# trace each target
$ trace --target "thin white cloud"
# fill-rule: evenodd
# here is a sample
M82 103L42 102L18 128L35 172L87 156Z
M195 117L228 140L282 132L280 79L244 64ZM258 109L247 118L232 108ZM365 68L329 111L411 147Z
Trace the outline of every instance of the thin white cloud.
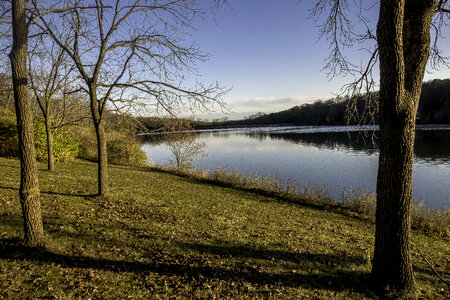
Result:
M237 113L246 112L263 112L268 113L275 112L288 109L294 106L313 102L319 99L318 97L294 96L290 97L281 98L269 97L259 97L251 99L240 101L235 101L232 103L230 105L233 111Z
M272 97L257 97L250 99L229 101L226 106L230 109L230 113L217 112L208 114L202 113L195 114L197 118L212 120L213 119L226 118L232 120L241 119L247 116L260 112L267 113L271 113L289 109L297 105L314 102L323 98L318 97L296 96L289 97L280 98Z

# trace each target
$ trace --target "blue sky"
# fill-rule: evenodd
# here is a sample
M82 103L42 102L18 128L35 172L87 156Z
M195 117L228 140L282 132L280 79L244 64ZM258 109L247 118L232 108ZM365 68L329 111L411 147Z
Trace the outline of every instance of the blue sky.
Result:
M201 82L208 83L218 81L221 85L233 88L224 99L233 112L226 117L235 118L261 111L270 112L287 109L293 106L321 99L327 99L338 93L343 85L351 81L352 77L341 77L329 78L323 68L330 51L328 42L324 39L318 40L319 28L309 16L309 12L315 1L281 0L228 0L230 7L221 10L215 15L215 22L206 16L206 22L199 22L195 25L197 30L192 37L203 51L210 55L209 61L198 65ZM367 59L359 44L345 51L346 56L356 63L361 63ZM363 12L371 22L369 26L375 28L378 11L376 4L371 6L370 2L377 3L377 1L364 1L368 8ZM450 78L450 71L444 68L438 71L433 70L425 76L425 80L436 78ZM448 39L442 40L441 49L450 49L450 35ZM207 118L225 116L218 113ZM359 26L355 17L355 29ZM207 117L200 113L198 117Z

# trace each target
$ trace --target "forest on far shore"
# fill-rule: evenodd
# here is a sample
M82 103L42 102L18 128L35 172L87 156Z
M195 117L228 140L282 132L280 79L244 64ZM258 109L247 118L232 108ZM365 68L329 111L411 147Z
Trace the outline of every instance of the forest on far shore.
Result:
M325 101L317 101L311 104L304 104L299 106L295 106L287 110L269 114L259 113L245 118L241 120L234 120L217 122L219 126L263 125L285 124L298 125L334 125L355 124L359 123L359 119L350 118L347 108L351 102L356 104L358 115L364 115L365 108L367 108L366 101L367 97L360 97L356 99L352 99L349 97L336 98ZM423 83L416 124L450 124L450 79L437 79ZM371 121L371 117L366 115L362 123ZM378 93L374 93L375 102L371 105L376 107ZM376 112L374 115L375 122L379 121Z
M260 112L246 117L240 120L228 120L227 118L217 119L212 121L198 120L188 120L196 129L247 126L270 125L339 125L372 124L374 119L378 123L378 117L376 110L378 91L372 95L373 100L369 106L367 103L367 95L352 98L348 97L338 97L325 101L321 100L311 103L293 107L283 111L267 114ZM425 82L423 84L421 96L416 124L450 124L450 79L436 79L431 81ZM165 118L153 117L142 117L138 120L150 131L157 130L161 128ZM350 105L354 105L356 114L351 117L347 108ZM373 115L369 114L367 108L370 107L370 111L374 111Z

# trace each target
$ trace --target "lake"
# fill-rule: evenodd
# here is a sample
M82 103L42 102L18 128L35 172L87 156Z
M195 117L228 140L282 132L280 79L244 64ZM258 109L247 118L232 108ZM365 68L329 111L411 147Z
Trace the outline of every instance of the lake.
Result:
M206 143L208 156L195 162L197 168L213 170L219 167L242 171L250 176L256 172L261 176L279 177L282 181L295 180L299 186L306 185L312 186L326 185L329 196L338 201L341 197L343 189L348 190L354 188L373 193L376 184L378 153L376 131L368 131L369 136L365 138L357 127L337 126L291 126L287 127L264 127L198 131L198 140ZM417 126L413 175L413 197L415 201L420 201L433 208L449 209L450 199L450 125L440 126ZM158 165L164 165L170 160L172 155L167 146L160 138L151 135L145 137L142 148L149 160Z

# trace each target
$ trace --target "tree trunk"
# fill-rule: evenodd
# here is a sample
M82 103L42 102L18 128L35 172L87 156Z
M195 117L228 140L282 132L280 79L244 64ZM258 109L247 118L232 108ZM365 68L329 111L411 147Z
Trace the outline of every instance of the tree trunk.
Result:
M48 170L50 171L54 171L55 166L54 165L54 156L53 137L53 131L51 130L51 126L49 118L48 119L48 115L45 121L46 132L47 140L47 158L48 156L47 162Z
M107 157L107 149L104 119L97 124L95 126L97 138L98 162L98 194L102 196L107 196L109 193L108 177L108 173L107 164L108 166Z
M24 221L24 233L25 245L32 246L44 246L44 235L41 212L40 197L34 145L34 138L32 114L29 99L27 80L27 67L26 63L27 53L28 31L25 12L25 0L12 1L13 46L10 55L17 122L18 128L19 146L19 150L21 165L21 177L19 193Z
M410 252L410 209L412 194L412 168L414 137L414 117L410 116L398 116L394 125L384 118L380 120L380 152L378 169L375 250L372 272L377 285L384 287L391 286L397 290L414 290L414 280ZM380 107L380 117L382 112Z
M380 4L380 12L377 33L380 61L380 97L379 101L380 149L377 184L377 197L375 249L372 271L372 275L377 288L382 289L390 288L401 293L414 291L415 287L410 250L410 209L412 197L412 172L415 132L415 122L425 67L429 56L430 38L430 28L436 0L404 0L398 1L382 0Z
M108 172L107 165L108 167L107 152L107 143L105 131L105 121L103 118L103 111L99 108L99 104L97 98L96 84L92 83L89 87L90 103L91 112L96 132L97 142L98 166L98 196L108 196L109 192L108 176Z

